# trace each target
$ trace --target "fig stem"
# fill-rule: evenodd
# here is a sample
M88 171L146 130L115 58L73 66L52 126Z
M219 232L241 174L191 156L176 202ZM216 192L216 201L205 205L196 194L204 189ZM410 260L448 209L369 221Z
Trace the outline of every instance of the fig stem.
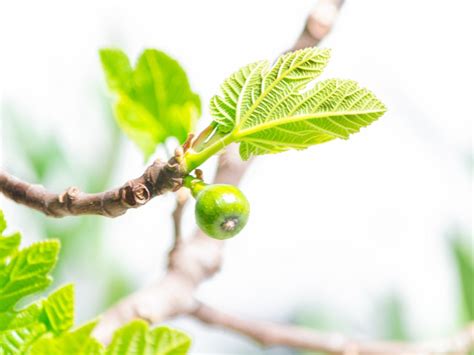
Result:
M208 185L203 181L191 175L187 175L186 177L185 175L183 182L183 186L184 186L190 189L193 197L195 198L202 189Z

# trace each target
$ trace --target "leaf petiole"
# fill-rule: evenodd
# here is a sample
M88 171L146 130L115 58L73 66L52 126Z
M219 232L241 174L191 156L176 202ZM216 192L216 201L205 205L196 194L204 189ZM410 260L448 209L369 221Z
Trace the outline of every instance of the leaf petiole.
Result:
M191 148L185 153L183 157L183 161L186 167L186 171L189 173L201 165L211 157L216 154L223 149L228 145L235 141L235 136L231 133L230 133L222 137L215 138L213 137L209 140L204 147L201 151L197 151Z

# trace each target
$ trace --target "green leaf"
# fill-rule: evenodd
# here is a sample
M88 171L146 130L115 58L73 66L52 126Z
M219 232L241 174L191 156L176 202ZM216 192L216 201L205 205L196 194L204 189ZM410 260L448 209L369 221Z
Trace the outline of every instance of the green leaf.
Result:
M0 237L6 228L7 226L7 224L5 220L4 215L2 210L0 210Z
M6 330L8 331L0 331L0 354L24 354L30 345L43 334L46 330L45 324L40 323L32 323L28 325L23 327Z
M49 296L44 302L43 306L47 317L50 328L54 333L60 333L70 329L74 323L74 288L72 284L67 285L62 287Z
M4 265L6 259L14 254L17 250L20 244L21 239L21 235L19 233L15 233L13 234L5 237L0 235L0 265Z
M0 353L24 353L30 344L31 344L38 338L47 331L47 326L39 320L42 314L42 306L40 302L29 305L24 309L17 311L11 311L3 313L0 313Z
M111 91L116 92L122 92L129 95L133 95L133 72L128 57L121 50L115 49L101 49L99 52L107 83Z
M100 56L106 76L109 89L116 94L115 113L119 125L129 138L137 144L147 158L153 153L157 145L165 142L168 137L175 137L182 144L194 127L195 123L201 112L201 106L199 96L192 91L185 72L178 62L161 51L150 49L145 50L139 58L133 70L127 57L122 51L114 49L101 49Z
M191 342L190 338L182 332L166 327L158 327L149 331L147 323L141 320L136 320L121 328L115 332L113 339L106 352L107 355L119 355L123 354L144 355L152 354L161 355L179 355L186 354L190 346Z
M182 332L163 326L154 329L150 331L148 338L148 353L152 354L169 355L179 355L186 354L190 347L191 343L191 339L187 335Z
M9 310L22 298L29 295L44 289L52 283L52 278L48 275L56 263L59 250L59 242L56 240L49 240L32 244L31 246L24 249L19 252L13 257L7 265L0 265L0 312Z
M98 341L91 337L91 333L97 322L98 321L92 321L71 332L67 332L55 337L43 337L34 342L32 346L29 349L28 354L33 355L61 355L65 354L84 355L99 355L103 353L103 348Z
M25 308L19 311L11 311L0 313L0 330L6 330L19 328L23 327L32 323L38 322L41 316L43 311L41 302L37 302L32 304Z
M312 81L320 75L328 62L330 53L326 49L308 48L282 55L272 67L268 61L261 61L243 67L224 82L221 87L221 94L211 99L210 109L220 133L230 133L235 141L240 143L240 154L243 159L247 159L254 155L283 152L289 149L299 150L337 138L347 139L352 134L376 120L386 111L385 107L368 89L360 88L356 82L350 80L328 79L311 86Z
M107 349L106 354L109 355L132 354L145 354L146 344L146 335L148 328L148 326L146 322L140 320L136 320L121 328L117 330L114 334L112 341Z

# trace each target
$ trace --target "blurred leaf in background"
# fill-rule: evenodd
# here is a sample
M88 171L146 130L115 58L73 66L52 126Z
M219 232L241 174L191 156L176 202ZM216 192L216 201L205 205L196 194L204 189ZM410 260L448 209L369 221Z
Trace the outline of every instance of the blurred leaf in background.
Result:
M186 73L178 62L163 52L152 49L145 50L140 56L133 70L125 53L117 49L101 49L100 56L109 88L116 96L116 101L114 107L115 116L119 125L125 133L142 151L146 160L152 155L158 145L165 142L167 138L174 137L182 144L188 135L192 131L197 120L201 113L201 104L199 96L192 91Z
M459 286L460 302L460 320L463 325L474 320L474 244L473 236L457 230L451 233L451 238L449 238L449 246L451 254L453 258L454 264Z
M376 313L374 320L375 327L374 332L377 338L400 341L405 341L410 339L408 328L408 323L406 319L406 312L401 298L397 292L391 292L384 297L375 307Z

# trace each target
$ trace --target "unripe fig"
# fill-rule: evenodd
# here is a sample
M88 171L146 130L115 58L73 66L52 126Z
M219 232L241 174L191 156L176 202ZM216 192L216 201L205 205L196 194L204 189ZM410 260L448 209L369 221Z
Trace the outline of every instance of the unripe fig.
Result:
M203 181L191 184L191 191L196 199L195 210L195 215L196 221L201 230L209 236L218 239L227 239L232 237L239 233L244 227L248 220L250 207L247 199L243 193L236 187L231 185L221 184L208 185L202 182Z
M201 230L211 237L218 239L227 239L232 237L239 233L244 227L248 220L250 206L248 201L242 192L236 186L221 184L217 184L206 186L199 191L196 197L195 213L196 221Z

